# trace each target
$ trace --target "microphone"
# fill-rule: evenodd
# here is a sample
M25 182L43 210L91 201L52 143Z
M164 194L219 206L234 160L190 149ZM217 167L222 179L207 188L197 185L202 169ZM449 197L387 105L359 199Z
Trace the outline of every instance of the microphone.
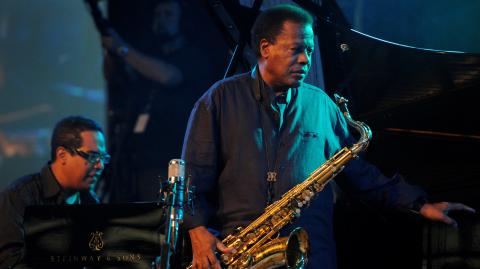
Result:
M185 161L178 159L173 159L169 162L168 171L168 193L166 194L165 205L167 208L167 216L165 228L165 243L161 251L160 262L160 269L170 269L170 260L173 253L175 253L179 232L179 225L183 222L185 190Z
M170 181L170 178L184 178L185 176L185 161L181 159L173 159L169 162L168 171L168 177Z
M168 171L168 181L172 188L172 199L170 207L173 209L175 214L171 215L171 217L175 217L175 220L179 223L183 222L184 201L185 193L185 161L181 159L173 159L169 162Z

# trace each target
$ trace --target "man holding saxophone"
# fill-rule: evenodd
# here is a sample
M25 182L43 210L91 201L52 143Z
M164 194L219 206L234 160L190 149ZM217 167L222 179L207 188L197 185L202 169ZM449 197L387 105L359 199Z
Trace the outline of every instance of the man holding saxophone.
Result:
M343 147L352 145L355 141L348 129L345 118L330 98L320 89L302 82L309 71L314 44L313 19L305 10L291 5L280 5L264 11L258 18L252 30L252 39L259 63L253 71L222 80L213 85L196 104L190 117L182 154L197 189L197 204L194 216L186 216L184 224L191 238L193 253L192 268L221 268L215 253L236 253L235 247L227 247L218 239L234 233L236 227L245 227L263 213L266 207L281 198L283 194L299 184ZM447 203L425 203L426 195L421 189L407 184L399 175L388 179L374 166L360 159L349 161L344 170L346 177L337 183L343 188L351 192L361 193L361 197L380 204L385 207L402 208L418 211L423 217L455 225L455 221L447 216L447 212L453 210L475 211L463 204ZM332 223L333 197L332 187L327 184L292 225L283 226L282 233L288 234L295 226L303 227L308 233L310 240L310 252L307 268L335 269L336 265ZM218 234L207 227L219 230Z

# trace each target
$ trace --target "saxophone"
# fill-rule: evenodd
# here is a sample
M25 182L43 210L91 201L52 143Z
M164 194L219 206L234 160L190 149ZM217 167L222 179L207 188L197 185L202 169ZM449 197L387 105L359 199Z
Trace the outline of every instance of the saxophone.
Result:
M278 200L266 208L264 213L245 228L239 228L232 234L227 236L222 242L226 247L235 249L236 253L222 254L220 259L224 267L231 269L252 268L274 268L282 266L289 268L303 268L307 262L307 255L309 247L308 236L305 230L299 227L293 230L288 237L275 238L280 230L299 216L301 209L306 206L313 197L325 187L327 183L343 170L344 165L367 148L372 135L370 128L362 122L354 121L351 117L347 108L348 100L335 94L336 101L348 124L360 133L360 137L357 143L353 144L350 148L346 147L342 149L310 174L305 180L288 191Z

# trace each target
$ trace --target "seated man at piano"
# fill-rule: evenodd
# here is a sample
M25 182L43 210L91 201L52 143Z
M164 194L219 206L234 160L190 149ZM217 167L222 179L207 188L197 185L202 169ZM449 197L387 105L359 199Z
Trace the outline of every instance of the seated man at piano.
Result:
M16 180L0 193L0 268L13 268L22 261L24 254L24 230L23 223L25 208L32 205L51 205L100 203L92 188L101 175L105 165L109 162L110 156L106 151L104 133L99 124L90 119L79 116L71 116L63 119L56 124L51 139L51 160L42 168L40 172L22 177Z

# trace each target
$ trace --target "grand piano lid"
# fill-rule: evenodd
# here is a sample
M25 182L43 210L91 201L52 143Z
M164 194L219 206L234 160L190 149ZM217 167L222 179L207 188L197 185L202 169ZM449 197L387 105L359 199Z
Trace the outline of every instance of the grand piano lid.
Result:
M480 87L480 54L419 48L388 41L362 33L353 29L335 0L295 0L293 1L317 16L315 31L319 39L326 91L332 97L335 92L350 99L349 109L356 118L370 123L374 129L396 126L402 128L410 128L410 122L422 122L424 129L432 128L436 131L469 132L469 126L460 126L457 119L472 118L472 108L477 106L475 102L479 95L475 93ZM453 127L445 129L445 122L452 122ZM480 130L476 128L473 133Z
M480 86L480 54L419 48L387 41L364 34L354 30L344 30L341 34L341 41L339 45L345 70L345 78L338 86L338 90L342 91L349 90L354 101L355 110L363 118L374 118L382 115L390 110L412 105L418 102L455 92L472 90Z

